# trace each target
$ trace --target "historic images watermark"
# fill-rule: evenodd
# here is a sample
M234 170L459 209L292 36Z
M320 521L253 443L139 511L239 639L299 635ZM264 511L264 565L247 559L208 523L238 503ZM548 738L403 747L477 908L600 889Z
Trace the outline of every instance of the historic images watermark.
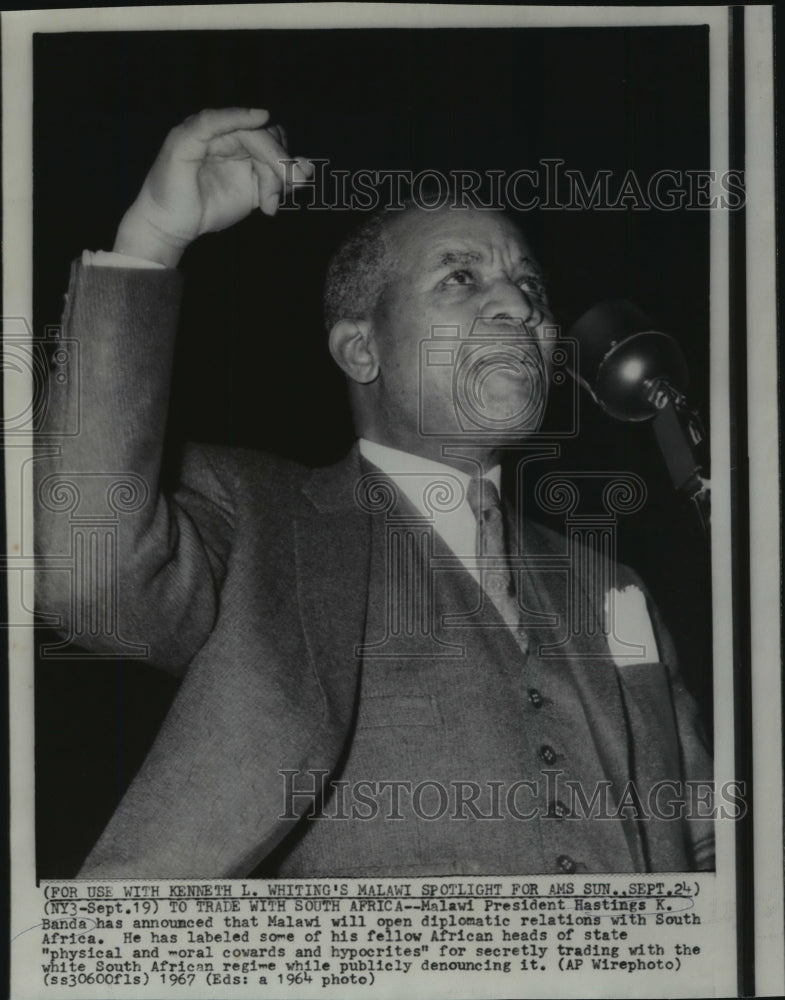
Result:
M424 210L453 209L583 211L587 210L616 211L739 210L746 200L744 171L737 170L680 169L664 168L645 175L631 169L623 173L609 169L598 169L591 173L566 166L565 159L541 158L535 166L513 170L425 169L417 172L404 169L331 169L329 158L313 158L314 176L304 181L294 175L295 159L282 161L288 177L280 209L308 208L312 210L353 211L402 210L411 203Z
M574 339L562 336L560 327L533 304L532 314L521 317L477 317L468 331L455 326L434 326L420 344L419 431L423 438L434 437L472 444L490 440L511 442L543 438L548 440L570 438L578 434L578 383L573 381L573 391L560 425L542 427L550 386L560 387L568 382L568 374L577 370L579 345ZM496 382L515 378L520 389L501 407L495 402L499 394ZM442 409L436 404L444 398L451 398L452 406Z
M534 778L516 781L452 779L447 782L441 780L371 779L346 780L330 779L330 772L322 769L281 769L282 810L279 819L296 820L306 807L308 820L369 821L380 819L395 821L428 821L453 820L504 821L661 820L668 821L720 819L741 820L747 813L745 782L729 780L720 785L708 780L661 779L645 789L630 779L620 790L608 779L587 788L558 769L542 769Z

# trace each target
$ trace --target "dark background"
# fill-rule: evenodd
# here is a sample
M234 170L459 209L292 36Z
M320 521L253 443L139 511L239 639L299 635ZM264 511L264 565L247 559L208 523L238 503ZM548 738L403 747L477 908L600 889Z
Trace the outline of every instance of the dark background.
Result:
M70 263L84 249L111 249L117 222L133 199L168 129L201 107L265 106L287 127L292 153L330 158L332 169L440 169L515 170L554 156L591 178L600 169L612 170L616 185L630 168L645 182L657 169L700 170L709 166L707 28L656 29L159 32L41 35L34 40L35 329L58 321ZM186 286L167 436L172 445L185 438L257 447L317 465L339 458L353 440L342 385L328 356L320 312L321 285L329 253L352 220L349 212L282 212L273 220L256 215L225 233L202 238L183 258ZM138 663L39 662L36 679L36 806L39 877L74 874L141 762L175 689L171 680ZM554 211L519 218L539 248L557 317L565 329L590 305L608 296L632 299L681 342L691 373L690 399L708 424L709 211ZM649 426L613 422L583 396L577 438L563 443L559 469L635 472L645 479L649 496L643 510L619 520L618 557L643 575L674 633L686 679L711 722L710 579L705 546L692 510L674 494ZM566 403L557 391L552 404L555 419Z

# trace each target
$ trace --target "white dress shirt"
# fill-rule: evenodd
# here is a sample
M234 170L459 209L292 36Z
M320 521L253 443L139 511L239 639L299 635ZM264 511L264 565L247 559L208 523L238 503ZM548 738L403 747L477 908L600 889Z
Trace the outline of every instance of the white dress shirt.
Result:
M477 522L466 498L466 489L471 477L465 472L451 466L360 438L359 445L361 454L370 462L380 468L423 516L433 523L435 530L453 553L459 558L473 578L479 582L480 572L470 563L475 559ZM449 491L454 491L454 501L443 505L427 505L425 499L429 487L435 487L440 483L446 483ZM497 465L484 475L500 490L501 467Z

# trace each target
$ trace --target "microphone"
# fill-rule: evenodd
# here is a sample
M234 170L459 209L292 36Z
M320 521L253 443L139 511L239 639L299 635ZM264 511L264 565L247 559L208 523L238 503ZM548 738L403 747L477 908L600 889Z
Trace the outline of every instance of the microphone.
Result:
M698 414L688 407L685 393L688 385L688 371L686 361L678 343L672 336L657 330L651 320L636 306L626 300L606 300L592 307L574 324L568 335L577 341L576 363L568 371L600 407L617 420L631 422L641 422L650 420L674 487L694 502L704 529L708 533L709 517L709 482L701 477L701 467L692 449L703 441L704 435Z

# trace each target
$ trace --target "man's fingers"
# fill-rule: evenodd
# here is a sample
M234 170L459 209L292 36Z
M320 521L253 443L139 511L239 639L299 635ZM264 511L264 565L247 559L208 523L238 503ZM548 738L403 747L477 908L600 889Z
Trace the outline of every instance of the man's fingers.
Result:
M315 169L314 164L306 158L297 156L296 161L303 178L303 179L307 179L313 176Z
M186 120L170 132L167 142L170 155L184 161L195 161L203 158L208 153L220 156L235 157L248 156L255 162L266 164L276 172L282 184L289 185L307 180L313 173L313 166L303 158L292 158L288 152L286 131L281 124L268 124L271 114L265 109L226 108L218 110L204 110Z
M314 166L307 158L301 157L289 157L287 152L287 158L295 160L296 168L291 176L294 183L310 178L314 172ZM280 146L288 151L289 145L286 131L282 124L270 125L265 130L273 134Z
M229 108L218 110L204 110L190 117L170 131L164 144L164 151L174 158L184 160L198 160L202 158L211 142L219 142L241 129L250 129L261 128L270 118L270 113L264 109Z
M286 133L282 125L278 124L268 125L267 124L266 129L276 140L283 148L287 149L288 146Z
M242 129L258 129L270 120L270 113L264 109L226 108L224 109L206 109L186 119L179 128L184 134L204 142L224 134Z
M219 110L205 110L187 119L170 132L162 152L148 176L156 200L187 219L177 223L178 232L187 230L195 235L229 225L257 206L267 215L276 214L283 191L306 180L313 174L314 168L306 159L291 157L288 152L286 131L280 124L271 122L267 109L226 108ZM249 169L253 173L252 184L248 187Z
M270 127L270 131L275 131L277 134L277 139L281 146L288 150L288 139L286 131L283 125L277 124Z
M278 174L268 165L253 159L253 168L257 183L259 207L264 214L274 215L277 211L283 186L282 182Z
M272 130L264 129L238 132L238 139L252 158L255 164L262 164L271 168L279 178L282 184L291 184L304 179L305 175L298 162L291 157L285 147L272 135Z

